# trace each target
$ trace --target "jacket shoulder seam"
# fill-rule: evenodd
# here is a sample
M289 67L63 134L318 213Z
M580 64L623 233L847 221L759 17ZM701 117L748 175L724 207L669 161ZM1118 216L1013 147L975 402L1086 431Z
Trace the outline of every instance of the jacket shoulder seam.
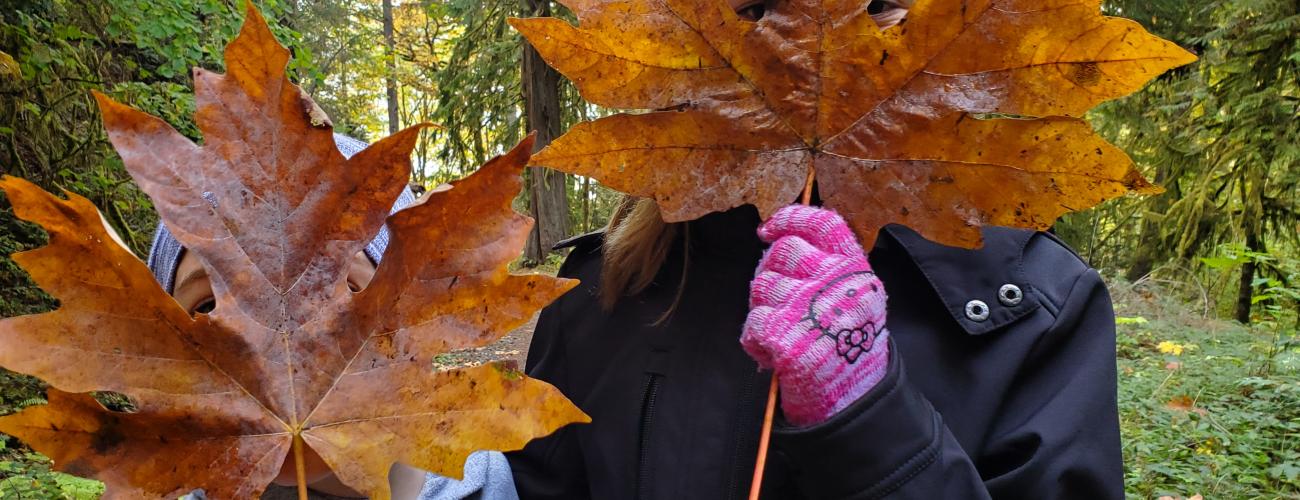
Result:
M1058 334L1062 319L1061 312L1065 305L1078 292L1082 281L1091 273L1096 273L1095 270L1089 267L1083 272L1076 276L1070 285L1059 306L1054 304L1049 307L1044 307L1052 314L1052 323L1040 333L1038 338L1034 341L1028 352L1030 357L1038 356L1045 345L1050 342L1049 338ZM1044 297L1044 304L1052 303Z
M1020 275L1024 277L1039 300L1055 321L1080 279L1091 271L1095 271L1080 255L1053 234L1043 231L1038 231L1025 242L1019 262ZM1031 257L1029 253L1036 238L1046 238L1050 244L1049 249L1068 253L1082 266L1082 270L1073 276L1068 286L1062 288L1067 292L1059 303L1053 300L1049 294L1042 291L1046 288L1037 275L1031 280L1031 275L1026 269L1026 263L1030 261ZM1034 250L1040 252L1045 250Z
M555 246L556 251L569 248L569 252L558 269L557 276L565 278L576 278L580 271L593 260L599 261L603 254L603 231L599 231L564 240Z
M566 248L573 248L603 243L604 235L604 229L598 230L568 238L555 243L551 248L553 250L560 250Z

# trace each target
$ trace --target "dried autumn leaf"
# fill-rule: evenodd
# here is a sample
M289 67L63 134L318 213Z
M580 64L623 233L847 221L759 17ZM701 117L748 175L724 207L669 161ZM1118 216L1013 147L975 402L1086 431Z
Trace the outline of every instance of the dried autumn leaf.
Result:
M1180 395L1172 398L1164 405L1167 409L1181 413L1194 412L1203 416L1209 413L1208 411L1196 405L1194 400L1191 396L1185 395Z
M1146 33L1136 22L1100 16L1098 0L919 0L901 25L880 31L868 13L866 0L790 0L772 3L758 23L742 20L721 0L561 0L580 20L580 28L550 17L510 21L552 65L575 82L587 100L606 107L673 111L616 115L576 126L533 158L533 163L593 177L616 189L656 199L667 220L678 221L748 203L765 215L795 200L813 170L824 202L846 216L869 249L880 226L896 222L910 226L934 241L976 247L984 223L1045 229L1064 212L1086 208L1129 191L1154 192L1126 155L1099 137L1078 117L1101 101L1125 95L1167 69L1195 60L1188 52Z
M553 387L498 364L435 374L431 358L447 350L487 344L528 319L538 309L576 284L572 280L508 274L507 264L520 253L532 221L509 208L532 145L531 138L447 190L388 218L391 242L371 284L358 294L348 290L346 264L376 235L409 174L409 155L420 127L386 138L347 160L336 150L330 129L313 125L315 104L283 76L289 53L276 42L261 16L250 6L246 25L226 50L228 75L195 71L197 121L206 141L200 148L158 119L96 94L109 134L129 170L180 242L203 259L217 300L212 314L191 317L157 284L144 264L110 239L93 204L80 196L56 197L23 180L7 177L0 180L19 217L42 225L50 235L49 246L13 256L63 306L55 312L0 320L0 365L43 378L52 385L48 404L0 419L0 432L13 434L54 459L58 469L105 481L109 498L171 497L201 487L213 498L255 498L279 472L292 446L305 442L348 485L375 498L388 498L388 469L396 461L457 478L467 454L480 449L517 450L529 440L586 417ZM116 391L130 396L137 411L114 414L83 393L94 390Z
M1168 401L1165 406L1170 409L1184 411L1188 411L1193 407L1194 401L1190 396L1184 395L1179 396L1175 396Z

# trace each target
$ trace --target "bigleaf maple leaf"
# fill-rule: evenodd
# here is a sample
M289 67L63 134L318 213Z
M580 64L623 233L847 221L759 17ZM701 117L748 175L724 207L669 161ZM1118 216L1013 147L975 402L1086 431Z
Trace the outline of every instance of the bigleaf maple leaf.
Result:
M559 0L579 17L579 28L554 18L515 19L511 21L553 67L572 79L588 101L611 108L660 110L642 114L619 114L576 126L533 158L533 163L596 178L615 189L656 199L667 221L681 221L748 203L765 215L795 200L813 174L823 202L847 217L868 249L882 225L902 222L937 242L970 247L980 244L980 225L993 224L1045 229L1064 212L1086 208L1129 191L1156 192L1124 153L1097 136L1079 116L1102 101L1128 94L1165 70L1195 60L1187 51L1147 33L1136 22L1100 16L1100 0L918 0L902 24L881 31L867 11L867 0L784 0L772 3L757 23L739 18L724 0Z
M198 147L162 121L97 94L109 135L129 170L177 238L204 262L217 300L212 313L189 315L158 285L143 262L111 240L93 204L77 195L62 200L21 179L0 180L19 217L41 224L51 236L49 245L14 257L42 287L62 301L56 312L0 320L0 365L50 382L49 404L0 419L0 428L52 457L59 469L105 481L109 498L171 497L202 487L212 498L255 498L278 473L291 450L300 461L304 445L319 455L344 483L375 498L388 498L388 470L396 461L458 478L467 454L480 449L510 450L586 417L554 388L499 364L435 373L430 362L436 353L493 342L577 282L538 275L510 275L506 265L519 254L532 222L510 208L532 145L531 138L447 190L387 218L391 241L370 285L353 293L346 283L347 263L376 235L408 177L418 127L404 130L345 160L311 100L283 76L289 56L250 3L246 24L226 50L227 75L195 70L197 121L206 142ZM112 413L85 393L98 389L128 394L137 409L130 413Z

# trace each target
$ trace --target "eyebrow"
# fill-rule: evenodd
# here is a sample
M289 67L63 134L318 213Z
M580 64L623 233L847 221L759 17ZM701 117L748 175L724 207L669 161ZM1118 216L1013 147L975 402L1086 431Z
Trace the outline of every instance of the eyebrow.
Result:
M172 296L173 296L187 285L201 278L206 277L206 270L201 266L199 268L183 277L173 288Z

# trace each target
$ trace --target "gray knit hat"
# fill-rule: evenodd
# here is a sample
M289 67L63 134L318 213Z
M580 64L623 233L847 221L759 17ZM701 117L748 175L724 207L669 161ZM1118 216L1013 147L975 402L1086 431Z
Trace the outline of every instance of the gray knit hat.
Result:
M158 281L169 294L173 293L176 269L185 249L160 222L157 228L149 255L146 262ZM381 260L389 241L389 233L384 225L365 249L365 253L376 266ZM335 132L334 139L339 150L347 159L369 146L361 141ZM394 213L414 203L416 199L409 186L404 188L395 203L390 213Z

